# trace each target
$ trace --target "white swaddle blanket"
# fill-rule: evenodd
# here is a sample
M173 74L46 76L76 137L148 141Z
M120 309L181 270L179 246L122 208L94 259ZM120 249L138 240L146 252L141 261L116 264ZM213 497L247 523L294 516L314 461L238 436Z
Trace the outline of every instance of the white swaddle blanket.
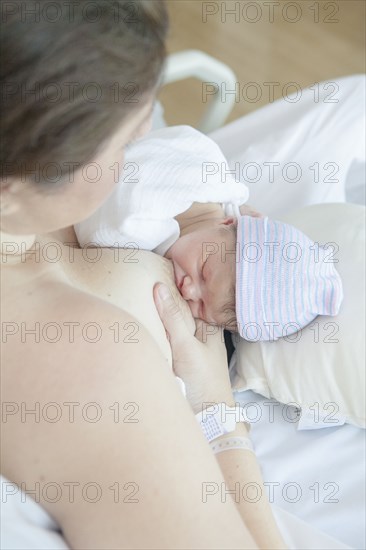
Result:
M235 180L219 147L207 136L188 126L175 126L154 131L128 148L125 155L124 168L120 175L118 183L110 196L98 210L86 220L76 225L75 229L80 245L85 246L91 243L101 246L114 247L133 247L148 250L153 250L163 255L179 236L179 226L174 217L188 209L194 202L205 203L221 203L229 215L232 204L241 205L247 201L249 193L246 184Z

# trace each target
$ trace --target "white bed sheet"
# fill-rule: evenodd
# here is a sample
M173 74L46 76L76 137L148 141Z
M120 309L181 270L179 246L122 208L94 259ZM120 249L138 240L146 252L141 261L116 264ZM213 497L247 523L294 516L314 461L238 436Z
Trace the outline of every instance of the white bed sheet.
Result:
M304 521L307 525L317 529L351 548L360 549L366 548L365 529L365 431L351 425L315 430L297 431L297 423L289 421L296 418L296 412L294 408L263 397L249 390L235 394L235 399L238 403L247 404L246 410L253 420L251 431L251 436L260 465L268 497L275 506ZM297 548L311 548L304 545Z
M237 120L214 132L209 135L221 148L235 177L247 184L250 190L249 203L269 216L276 217L293 209L316 203L343 202L365 202L365 75L356 75L329 82L323 82L302 91L296 102L293 98L281 99Z
M343 544L332 537L323 533L307 523L301 520L297 517L272 504L272 510L274 514L278 527L289 550L333 550L350 549L351 547Z

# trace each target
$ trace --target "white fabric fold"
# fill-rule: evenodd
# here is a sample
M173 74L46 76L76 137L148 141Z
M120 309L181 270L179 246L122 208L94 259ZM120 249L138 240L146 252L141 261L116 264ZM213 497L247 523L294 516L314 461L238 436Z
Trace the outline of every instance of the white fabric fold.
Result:
M207 136L188 126L175 126L154 131L128 148L125 159L124 170L112 194L96 212L86 220L76 225L75 228L79 243L84 246L92 242L100 246L117 247L124 247L128 246L148 250L156 250L162 256L179 236L179 227L174 217L189 209L194 202L202 203L243 204L247 201L249 193L245 183L236 181L230 172L226 160L218 146Z

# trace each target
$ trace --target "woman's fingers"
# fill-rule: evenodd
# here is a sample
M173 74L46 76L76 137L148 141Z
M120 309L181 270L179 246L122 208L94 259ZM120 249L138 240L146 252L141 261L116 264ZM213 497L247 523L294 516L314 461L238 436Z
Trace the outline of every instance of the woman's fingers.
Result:
M182 312L179 306L174 299L168 287L162 283L158 283L154 286L153 293L156 307L166 330L172 347L173 355L176 347L180 344L187 344L188 339L192 340L192 335L189 331Z
M200 319L196 319L196 331L195 335L198 340L203 343L208 345L211 349L214 346L219 346L224 342L223 331L221 327L214 325L209 324L204 321Z
M201 411L204 402L232 402L232 396L226 358L226 352L222 337L222 329L216 326L210 325L202 321L197 322L196 336L193 336L186 322L179 306L175 301L168 287L161 283L157 283L154 287L153 293L156 306L169 338L172 350L174 373L184 381L185 385L187 398L195 412Z
M261 218L263 218L266 216L265 215L259 212L254 209L249 205L247 204L245 204L240 206L240 212L242 216L246 215L249 216Z

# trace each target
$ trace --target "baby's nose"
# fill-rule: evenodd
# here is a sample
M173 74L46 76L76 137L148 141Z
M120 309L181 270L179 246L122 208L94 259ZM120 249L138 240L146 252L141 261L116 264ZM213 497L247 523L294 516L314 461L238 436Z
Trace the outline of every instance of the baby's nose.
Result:
M190 276L186 275L184 278L182 286L180 290L182 295L185 300L198 301L200 298L199 289Z

